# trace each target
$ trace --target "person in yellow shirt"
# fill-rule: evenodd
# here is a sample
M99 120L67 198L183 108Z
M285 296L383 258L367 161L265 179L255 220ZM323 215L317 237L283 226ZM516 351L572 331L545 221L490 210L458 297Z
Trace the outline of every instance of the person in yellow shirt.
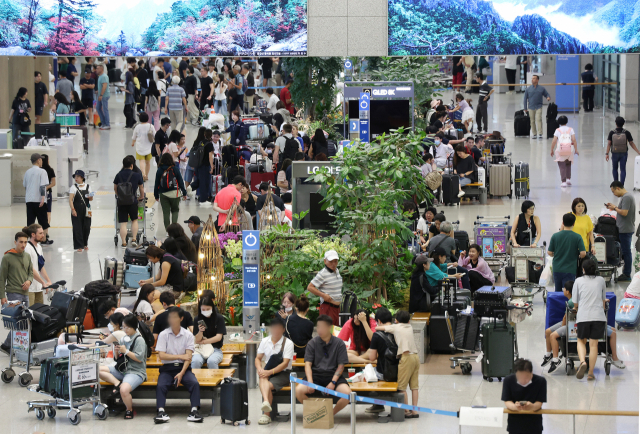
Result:
M571 206L573 213L576 217L576 222L573 228L573 231L582 237L585 247L590 246L590 250L593 255L595 252L593 226L591 219L587 214L587 207L585 201L580 197L574 199Z

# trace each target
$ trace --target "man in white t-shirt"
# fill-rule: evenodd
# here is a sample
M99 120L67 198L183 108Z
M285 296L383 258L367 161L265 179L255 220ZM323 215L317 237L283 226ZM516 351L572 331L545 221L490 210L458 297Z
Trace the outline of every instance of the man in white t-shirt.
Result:
M268 101L267 108L271 114L276 114L277 110L276 106L277 104L280 100L274 93L274 92L273 88L269 87L266 91L267 95L269 99Z
M152 158L151 152L153 144L155 140L155 129L152 125L148 123L149 117L146 112L140 112L139 117L140 122L134 129L132 137L132 147L135 146L136 152L136 160L138 160L140 169L142 173L144 181L148 180L148 175L150 168L150 162Z
M270 324L270 336L266 338L262 339L257 351L257 355L254 362L259 378L259 387L262 395L263 401L261 409L264 413L260 418L258 422L261 426L271 423L270 414L272 410L271 405L273 398L273 392L277 392L291 383L289 378L292 367L292 363L294 355L294 345L292 341L284 337L285 327L284 321L278 317L274 317Z
M43 286L47 287L52 284L44 267L44 262L43 251L41 243L47 238L40 224L35 223L29 226L25 227L21 230L29 236L29 240L24 251L29 254L31 258L31 262L33 266L33 274L34 278L29 289L28 298L29 296L29 307L35 303L44 303L43 290Z

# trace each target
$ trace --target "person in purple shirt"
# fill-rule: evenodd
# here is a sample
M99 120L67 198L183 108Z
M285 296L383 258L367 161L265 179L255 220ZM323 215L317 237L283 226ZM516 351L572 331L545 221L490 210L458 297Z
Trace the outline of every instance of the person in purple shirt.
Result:
M484 286L492 286L495 282L495 276L487 263L482 256L482 248L477 244L472 244L469 248L468 256L463 250L460 254L458 262L458 265L469 270L468 274L470 285L470 289L472 293Z

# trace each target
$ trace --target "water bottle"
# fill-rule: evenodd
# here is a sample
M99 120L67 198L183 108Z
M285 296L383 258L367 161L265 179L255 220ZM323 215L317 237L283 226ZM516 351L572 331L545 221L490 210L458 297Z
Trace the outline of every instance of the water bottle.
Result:
M262 323L260 329L261 334L262 338L265 338L267 335L266 328L264 323Z

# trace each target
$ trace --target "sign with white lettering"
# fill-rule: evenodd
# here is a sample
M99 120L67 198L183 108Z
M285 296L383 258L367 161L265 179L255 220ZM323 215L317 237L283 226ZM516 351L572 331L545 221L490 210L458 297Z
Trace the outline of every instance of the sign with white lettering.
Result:
M344 95L345 99L352 99L359 98L361 93L368 93L371 99L386 98L403 98L408 99L414 96L414 88L408 83L407 85L376 87L366 88L355 86L345 86L344 91Z
M369 123L370 101L370 93L364 91L370 91L370 89L363 89L363 92L360 93L359 104L359 134L361 142L369 142L370 132Z
M459 424L462 426L469 426L490 427L503 428L503 416L504 412L502 407L488 408L460 407L460 413Z

